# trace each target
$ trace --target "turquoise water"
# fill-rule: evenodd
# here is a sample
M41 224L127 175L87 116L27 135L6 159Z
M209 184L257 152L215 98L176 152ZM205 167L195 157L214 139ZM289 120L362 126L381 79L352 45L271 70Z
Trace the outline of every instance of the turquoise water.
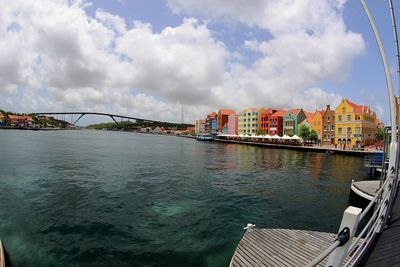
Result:
M343 210L347 205L351 178L365 178L369 173L362 165L362 159L354 157L262 148L242 145L199 142L195 140L183 138L118 132L86 131L56 131L42 132L2 130L0 136L0 235L14 266L227 266L238 242L243 234L243 227L249 222L261 227L297 228L333 232L337 231Z

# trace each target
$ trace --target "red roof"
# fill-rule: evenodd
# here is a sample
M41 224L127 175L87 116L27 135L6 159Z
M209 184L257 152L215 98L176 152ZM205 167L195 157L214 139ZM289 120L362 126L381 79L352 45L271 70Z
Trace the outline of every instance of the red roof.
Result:
M211 113L206 117L214 118L218 115L214 112L213 112Z
M357 113L362 113L364 111L368 111L371 109L367 106L363 105L358 105L354 103L347 99L345 99L346 102L351 106L352 106L354 112Z
M270 116L273 117L280 117L284 116L287 112L286 110L276 110L278 111L274 113Z
M224 109L220 109L218 114L222 113L220 114L225 115L230 115L235 113L235 112L234 110Z
M32 121L33 119L29 116L24 116L12 115L8 115L9 119L13 121Z
M298 115L301 110L302 109L293 109L289 110L285 113L292 113L296 115Z

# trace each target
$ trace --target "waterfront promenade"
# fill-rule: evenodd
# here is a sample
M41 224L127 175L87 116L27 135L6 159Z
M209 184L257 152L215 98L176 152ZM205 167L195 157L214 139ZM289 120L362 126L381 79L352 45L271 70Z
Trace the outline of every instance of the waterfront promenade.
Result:
M356 156L363 157L369 154L381 151L373 148L368 148L364 150L360 150L342 149L336 148L333 146L314 146L294 145L275 143L268 143L253 141L249 141L229 139L223 139L217 138L213 141L219 142L240 144L258 146L282 149L288 149L302 151L314 152L323 153L342 154Z

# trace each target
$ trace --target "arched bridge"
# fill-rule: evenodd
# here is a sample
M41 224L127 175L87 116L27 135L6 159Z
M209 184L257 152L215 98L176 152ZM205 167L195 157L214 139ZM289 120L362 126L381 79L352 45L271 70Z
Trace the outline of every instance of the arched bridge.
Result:
M57 116L58 118L58 115L64 116L64 121L66 115L71 115L71 124L75 125L83 116L88 115L94 115L105 116L109 117L116 123L118 123L116 119L121 119L121 121L124 119L131 120L137 123L141 123L145 122L150 123L157 123L161 121L157 121L139 118L128 116L114 114L97 112L42 112L40 113L35 113L36 115L43 116ZM72 123L74 115L78 115L78 118L73 121Z

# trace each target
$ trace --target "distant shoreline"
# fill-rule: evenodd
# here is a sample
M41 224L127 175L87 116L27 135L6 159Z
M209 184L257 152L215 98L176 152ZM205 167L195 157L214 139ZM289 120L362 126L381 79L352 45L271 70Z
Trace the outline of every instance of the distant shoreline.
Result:
M82 130L78 128L30 128L12 127L0 127L0 130L18 130L35 131L50 131L67 130Z

